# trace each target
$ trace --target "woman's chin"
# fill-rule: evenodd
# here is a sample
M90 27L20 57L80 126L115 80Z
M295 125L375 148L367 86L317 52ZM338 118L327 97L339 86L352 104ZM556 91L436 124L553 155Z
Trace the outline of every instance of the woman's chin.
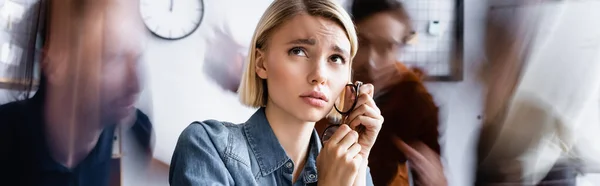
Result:
M324 118L328 113L321 110L310 110L303 113L302 113L300 118L305 121L308 122L317 122Z

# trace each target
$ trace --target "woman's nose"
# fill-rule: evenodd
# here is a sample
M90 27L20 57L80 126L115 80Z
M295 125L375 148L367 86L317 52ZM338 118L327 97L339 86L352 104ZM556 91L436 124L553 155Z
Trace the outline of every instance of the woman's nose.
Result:
M321 84L325 83L327 79L326 77L327 71L327 66L326 68L327 63L326 59L325 59L315 62L310 73L309 78L309 82L312 84Z

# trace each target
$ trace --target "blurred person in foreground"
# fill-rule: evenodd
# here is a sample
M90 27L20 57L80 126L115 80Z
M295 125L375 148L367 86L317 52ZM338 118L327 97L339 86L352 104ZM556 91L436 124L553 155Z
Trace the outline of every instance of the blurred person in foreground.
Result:
M39 2L46 13L42 21L45 25L43 53L41 64L41 78L39 88L33 97L0 106L0 149L6 150L0 156L0 164L7 171L0 176L3 185L61 185L108 186L113 145L113 137L118 128L131 132L148 155L151 150L151 124L147 116L134 107L141 89L138 70L142 51L143 25L138 14L138 1L101 0L54 0Z
M600 105L600 24L592 24L600 15L600 1L516 1L513 6L494 6L489 12L486 43L487 47L488 67L484 72L488 88L484 121L478 145L478 156L476 178L476 185L526 185L565 186L576 185L578 175L589 172L600 172ZM491 1L491 6L504 3L501 1Z
M374 100L380 108L385 120L381 131L371 152L369 163L373 179L374 185L409 185L409 171L406 161L410 161L410 167L414 172L413 177L416 184L423 185L446 185L446 181L441 164L438 125L438 109L422 82L423 71L411 69L398 61L398 52L413 36L410 18L400 2L393 0L354 0L352 4L351 11L357 28L359 40L359 48L353 64L353 79L367 83L372 83L375 88ZM329 122L325 118L316 125L321 134Z

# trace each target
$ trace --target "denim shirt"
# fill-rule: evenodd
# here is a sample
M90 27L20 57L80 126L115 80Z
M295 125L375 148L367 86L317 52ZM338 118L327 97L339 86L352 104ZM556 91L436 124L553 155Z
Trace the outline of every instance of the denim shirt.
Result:
M264 108L260 108L247 122L238 125L230 123L211 120L207 120L203 122L194 122L183 131L178 140L171 162L168 182L172 185L254 185L267 186L271 185L286 186L292 186L317 185L318 178L316 163L316 159L321 148L321 143L316 130L312 134L308 157L300 176L295 183L292 183L292 173L295 166L293 161L289 158L277 139L266 118ZM372 185L372 179L367 170L367 185Z

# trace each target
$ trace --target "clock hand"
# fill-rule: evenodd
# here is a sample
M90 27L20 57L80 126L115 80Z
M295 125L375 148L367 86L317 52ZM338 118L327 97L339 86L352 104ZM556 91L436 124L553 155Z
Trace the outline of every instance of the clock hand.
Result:
M170 10L169 8L170 12L172 12L173 8L173 1L175 0L170 0Z

